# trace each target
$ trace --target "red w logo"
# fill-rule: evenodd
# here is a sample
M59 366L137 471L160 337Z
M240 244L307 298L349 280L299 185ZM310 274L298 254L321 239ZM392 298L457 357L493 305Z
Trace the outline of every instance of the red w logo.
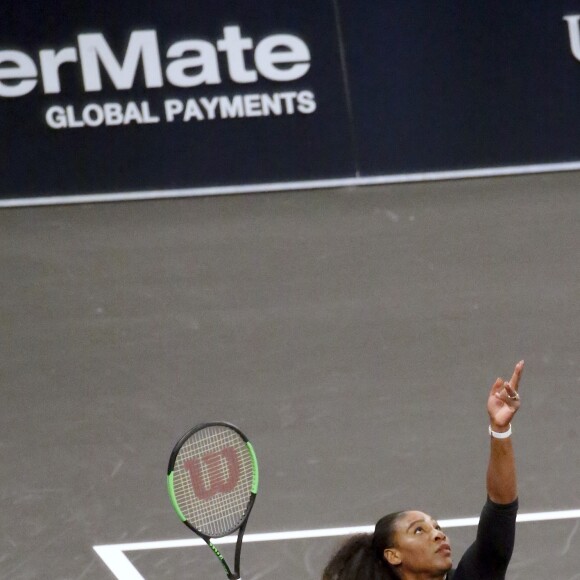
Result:
M226 447L217 452L208 453L200 458L194 457L184 462L184 467L188 471L195 494L200 500L208 500L220 493L227 493L233 490L239 481L240 467L238 456L236 450L231 447Z

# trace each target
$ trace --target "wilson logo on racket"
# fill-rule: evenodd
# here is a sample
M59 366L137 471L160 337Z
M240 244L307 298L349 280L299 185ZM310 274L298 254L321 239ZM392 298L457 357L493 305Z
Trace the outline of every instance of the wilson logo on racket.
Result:
M183 466L188 472L195 495L202 500L208 500L220 493L228 493L234 490L239 480L240 474L240 464L238 456L235 449L231 447L226 447L216 452L208 453L201 457L193 457L184 461Z

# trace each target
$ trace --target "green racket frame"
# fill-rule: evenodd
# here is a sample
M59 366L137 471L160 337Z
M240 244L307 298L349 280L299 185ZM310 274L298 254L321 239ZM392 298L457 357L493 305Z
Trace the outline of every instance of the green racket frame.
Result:
M249 516L253 507L258 490L259 482L259 474L258 463L255 451L251 443L243 432L233 424L226 422L210 422L197 425L185 433L175 445L170 457L167 474L167 487L172 506L181 521L198 536L204 540L223 566L229 580L239 580L241 550L243 537ZM179 507L174 490L174 468L178 454L185 442L197 432L209 427L225 427L234 431L242 438L245 443L251 459L253 477L252 481L250 498L243 518L236 528L221 536L214 536L214 538L233 534L238 529L238 536L235 549L234 572L230 569L224 557L211 540L211 537L195 528L187 519Z

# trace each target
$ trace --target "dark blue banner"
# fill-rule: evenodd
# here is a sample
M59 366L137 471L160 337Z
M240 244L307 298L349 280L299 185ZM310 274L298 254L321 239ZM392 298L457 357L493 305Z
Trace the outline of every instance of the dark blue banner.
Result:
M319 2L315 11L307 0L273 3L267 0L194 2L140 2L107 0L99 2L58 1L38 4L12 2L7 17L0 18L0 123L2 130L0 165L0 195L6 197L185 188L206 186L321 179L352 175L354 171L335 14L332 2Z
M580 159L580 117L578 110L580 91L580 54L573 54L570 41L578 43L578 18L571 15L580 14L580 1L464 1L386 0L362 3L355 0L338 0L341 11L356 132L357 164L362 175L381 175L562 162Z
M426 174L445 176L503 169L580 168L579 117L576 111L580 95L580 0L458 2L421 0L362 2L351 0L214 2L107 1L97 2L61 0L32 5L10 0L0 22L0 206L12 199L66 197L81 195L144 192L172 194L221 193L235 190L368 183L370 179L403 180Z

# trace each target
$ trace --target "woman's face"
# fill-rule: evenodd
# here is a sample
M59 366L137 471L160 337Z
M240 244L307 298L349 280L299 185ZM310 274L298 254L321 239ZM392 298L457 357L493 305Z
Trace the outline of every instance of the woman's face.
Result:
M427 514L417 511L407 511L395 522L394 546L385 548L384 557L389 563L398 568L401 572L443 574L452 568L451 548L447 538L436 521Z

